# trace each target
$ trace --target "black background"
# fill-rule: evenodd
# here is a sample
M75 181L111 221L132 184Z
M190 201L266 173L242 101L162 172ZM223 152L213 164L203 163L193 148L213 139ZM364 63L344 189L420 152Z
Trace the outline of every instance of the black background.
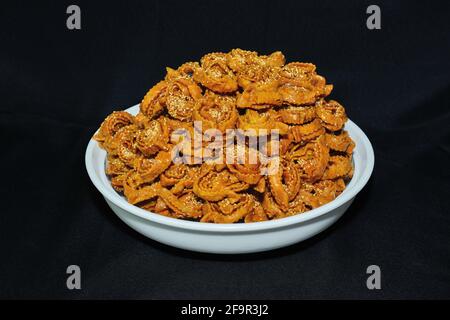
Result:
M1 135L0 298L154 298L217 299L384 298L450 298L450 37L448 1L377 1L382 13L382 30L367 30L366 25L368 1L227 1L135 1L111 2L75 1L82 9L82 30L72 32L66 28L66 9L72 2L15 2L0 8L0 131ZM186 61L197 60L206 52L227 51L237 47L266 53L281 49L289 60L311 61L335 88L331 97L343 103L349 115L367 134L374 146L376 161L373 177L341 220L325 232L300 244L272 252L240 256L218 256L188 252L161 245L138 234L119 221L90 182L84 166L84 152L90 137L107 114L138 103L147 90L164 76L164 66L175 67ZM66 267L72 264L80 265L82 272L82 290L69 291L66 287ZM366 288L366 267L372 264L380 265L382 273L382 289L371 291Z

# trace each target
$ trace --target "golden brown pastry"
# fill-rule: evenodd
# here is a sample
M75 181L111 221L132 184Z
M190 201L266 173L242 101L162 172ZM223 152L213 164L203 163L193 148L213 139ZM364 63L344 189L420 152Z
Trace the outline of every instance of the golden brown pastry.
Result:
M235 75L227 64L227 56L223 53L210 53L201 58L201 67L194 69L194 79L205 87L215 92L222 93L230 93L236 91L238 88L236 75Z
M242 130L243 130L246 135L254 135L258 136L263 135L267 135L271 133L271 131L275 129L279 131L279 134L283 135L288 133L289 129L288 125L279 120L277 113L273 110L259 112L255 110L247 109L245 113L239 117L237 127Z
M342 129L344 125L347 120L347 118L344 107L337 102L332 100L328 101L321 100L316 107L316 113L318 118L322 121L322 125L326 128L331 131L336 131Z
M287 62L280 50L267 55L261 55L254 51L234 49L227 53L208 53L198 61L187 62L176 68L166 68L166 76L146 93L140 104L139 112L134 116L124 111L113 112L104 120L94 138L107 153L105 171L114 189L125 196L128 202L143 209L173 218L212 223L260 222L300 214L330 202L342 193L353 174L352 156L355 144L344 128L347 120L345 109L340 103L327 99L333 88L317 71L314 64L302 62Z
M238 118L238 113L236 109L235 98L227 96L222 96L212 93L207 93L204 97L197 102L194 109L193 116L194 121L202 121L202 130L205 131L209 129L217 129L223 132L227 129L235 128L235 125Z

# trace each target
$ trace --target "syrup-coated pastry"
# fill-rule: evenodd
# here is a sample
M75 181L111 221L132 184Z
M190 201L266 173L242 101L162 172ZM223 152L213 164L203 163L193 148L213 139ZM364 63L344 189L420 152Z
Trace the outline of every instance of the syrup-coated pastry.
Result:
M167 112L172 118L183 121L189 121L192 119L192 115L196 101L202 97L202 93L201 89L193 80L185 78L180 78L169 82L168 89L167 87L166 102Z
M166 111L169 115L175 119L185 121L191 121L193 109L196 101L202 97L202 89L191 79L183 77L168 77L169 79L160 82L150 89L148 93L144 97L141 103L140 108L142 113L151 119L153 119L164 111Z
M199 218L203 215L202 210L203 203L195 194L191 192L185 193L180 196L175 195L174 193L169 190L165 188L161 188L158 193L160 198L171 212L171 215L178 218L190 218L194 219Z
M239 194L237 197L228 197L217 202L207 202L203 207L203 216L201 219L202 222L227 223L232 223L237 222L244 218L252 210L255 201L252 195L246 194Z
M198 62L186 62L179 67L175 70L169 67L166 68L167 73L166 74L165 80L173 80L181 78L192 79L195 71L196 69L200 68L200 66Z
M146 156L151 156L157 153L161 150L167 150L168 148L169 135L168 128L167 124L161 122L156 120L151 120L147 125L145 129L139 131L136 137L136 145L139 150Z
M300 107L290 106L279 109L278 113L282 121L288 124L293 124L297 125L306 123L312 121L316 116L316 111L314 106L308 106Z
M254 204L254 205L250 212L245 215L245 219L243 220L247 223L254 222L268 221L269 219L266 213L265 213L261 203L255 199Z
M194 181L193 190L196 195L205 200L210 201L218 201L230 197L237 197L237 192L239 192L248 189L249 184L241 181L225 167L226 168L218 168L212 165L204 164L198 177Z
M140 106L140 110L143 114L152 119L158 115L164 110L166 101L165 96L166 90L167 92L168 81L161 81L158 83L149 90L142 100Z
M292 126L290 129L290 133L291 133L294 141L297 142L302 143L307 142L316 138L324 134L325 133L325 129L321 124L320 120L316 119L315 120L309 123L301 125L296 126Z
M218 95L210 92L196 103L193 114L194 121L200 121L202 124L202 130L205 131L209 129L217 129L223 133L228 129L235 128L235 125L238 118L238 113L236 109L236 103L234 97Z
M198 61L187 62L176 68L166 67L166 76L146 93L135 116L123 111L116 111L105 118L94 138L107 153L105 171L113 188L124 196L128 202L145 210L172 218L209 223L253 223L282 218L304 213L332 201L343 192L353 173L352 153L356 145L345 129L347 118L344 106L328 97L333 88L317 70L315 64L303 62L286 62L285 56L279 51L263 55L243 49L233 49L227 53L208 53Z
M237 108L249 108L258 110L262 110L274 107L275 106L281 106L283 103L283 98L281 94L278 89L279 87L279 83L276 76L270 76L262 82L257 82L248 84L243 92L237 94Z
M343 128L344 125L347 120L347 118L344 107L337 102L333 100L328 101L321 100L318 104L317 102L316 111L317 117L322 121L322 125L327 129L331 131L337 131Z
M316 69L315 65L309 63L293 62L284 66L281 70L279 74L280 75L279 80L280 85L278 90L282 97L284 103L296 105L307 105L314 104L317 98L326 96L330 94L332 89L332 85L326 85L326 81L324 77L316 74L315 69Z
M263 55L258 55L258 53L254 51L250 51L239 49L232 49L227 55L227 62L230 68L239 75L241 73L246 71L253 66L281 67L285 64L285 58L282 52L278 51L271 54L267 56ZM260 78L255 80L260 81Z
M329 148L326 146L324 136L319 136L315 141L310 142L303 146L297 145L292 149L290 153L287 157L291 160L299 164L299 167L301 172L301 176L305 181L314 182L319 180L322 176L327 167L329 158Z
M270 82L276 80L280 69L285 63L285 56L280 52L275 52L267 56L258 56L257 52L238 49L233 49L227 56L227 62L230 68L236 73L239 86L243 88L244 90L249 89L254 85Z
M117 131L123 127L133 124L135 118L130 114L124 111L115 111L106 118L101 125L99 130L97 134L93 137L101 144L107 139L113 137L117 132Z
M229 171L237 177L241 181L251 185L257 185L261 179L265 179L261 173L264 166L261 162L261 156L258 150L244 146L239 145L232 148L226 149L231 151L227 160L232 160L230 161L226 161Z
M300 198L307 207L311 209L316 208L331 201L342 192L345 187L345 182L341 179L336 180L325 180L319 181L313 184L305 183L300 190L299 195Z
M353 174L353 168L351 158L346 156L332 156L329 160L328 165L323 175L324 180L330 179L345 178L351 178Z
M343 131L336 134L334 133L329 133L325 134L326 142L327 146L332 150L334 150L340 152L344 152L347 154L351 155L355 146L355 144L348 134L348 132L347 131Z
M266 135L270 134L272 130L278 130L278 133L282 135L287 134L289 130L289 126L281 121L280 122L276 111L272 110L264 111L259 111L247 109L244 115L240 115L238 121L237 127L245 132L243 133L250 136L255 135L255 136Z
M110 152L111 155L117 155L119 159L127 165L132 167L137 159L141 158L142 156L135 143L136 136L138 132L136 126L130 125L131 126L122 127L112 138L105 141L105 149Z
M227 64L227 57L225 53L211 53L202 57L200 63L202 67L194 69L194 80L198 81L203 86L215 92L222 93L230 93L236 91L238 88L237 80L236 76Z
M172 164L164 173L160 175L160 182L162 186L167 187L171 187L171 192L175 194L180 194L184 192L193 188L194 180L201 169L197 166L191 166L184 164Z
M134 166L137 172L140 176L143 183L148 183L152 182L170 166L172 162L172 157L170 152L164 151L160 151L155 158L143 158L145 157L140 158L135 161Z
M278 167L274 174L269 174L268 179L271 193L275 201L282 210L287 210L289 206L289 202L293 200L296 196L300 188L301 184L300 169L298 164L293 161L282 160L274 158L269 162L269 167L274 165Z

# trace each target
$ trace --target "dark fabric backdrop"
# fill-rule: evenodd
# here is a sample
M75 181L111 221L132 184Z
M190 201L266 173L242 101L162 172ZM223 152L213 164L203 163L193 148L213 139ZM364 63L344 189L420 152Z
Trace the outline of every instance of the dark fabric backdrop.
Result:
M368 1L167 1L77 2L82 12L82 31L71 31L66 28L66 9L73 1L3 3L0 12L0 113L1 150L0 269L0 298L219 298L223 299L378 298L450 298L450 37L448 1L376 1L382 12L382 30L369 31L366 27ZM165 66L179 66L183 61L197 60L206 52L231 50L235 46L265 53L281 49L289 60L311 61L335 88L332 97L344 104L349 115L368 135L375 149L376 163L372 178L342 219L327 231L305 242L278 251L242 256L215 256L178 250L147 239L127 227L116 217L90 182L84 166L84 152L90 137L107 113L136 104L150 87L163 77ZM71 264L80 265L82 272L82 291L66 290L66 267ZM372 264L380 265L382 273L382 291L369 291L366 287L366 267Z

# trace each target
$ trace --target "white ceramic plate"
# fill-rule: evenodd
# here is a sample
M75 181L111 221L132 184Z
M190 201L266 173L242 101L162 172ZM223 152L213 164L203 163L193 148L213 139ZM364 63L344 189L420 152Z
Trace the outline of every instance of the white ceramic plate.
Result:
M95 186L101 193L110 207L125 223L138 232L150 238L165 244L184 249L202 252L228 254L259 252L287 246L307 239L326 229L340 218L369 179L374 166L374 153L370 142L362 130L349 119L344 127L356 144L353 156L354 166L354 175L344 191L334 200L320 207L299 215L275 220L254 223L224 224L201 223L176 219L149 212L136 206L130 204L110 186L110 182L105 173L105 166L106 152L100 148L95 140L91 139L88 145L85 156L86 167L90 178ZM125 110L135 116L139 109L139 104Z

